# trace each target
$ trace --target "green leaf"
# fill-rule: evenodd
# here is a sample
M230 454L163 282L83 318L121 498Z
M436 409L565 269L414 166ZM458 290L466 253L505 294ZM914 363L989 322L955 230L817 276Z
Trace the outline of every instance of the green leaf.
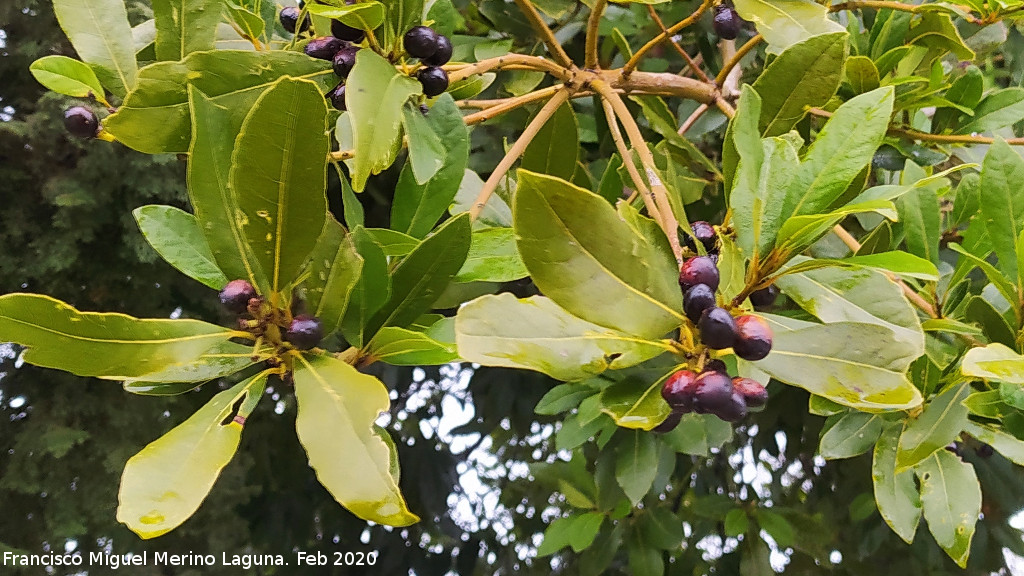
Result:
M150 205L137 208L133 212L136 221L147 241L167 262L184 274L215 290L221 290L229 281L217 264L198 221L193 215L174 207L158 205Z
M991 446L1003 456L1018 465L1024 465L1024 442L1012 435L992 426L978 424L969 420L963 429L970 435L980 441Z
M131 28L129 24L124 0L54 0L53 7L58 21L81 59L92 67L103 86L116 95L122 97L136 85L138 73Z
M604 520L605 516L598 512L583 512L554 520L545 531L543 540L537 551L538 557L550 555L569 545L577 553L589 547L599 532Z
M392 365L411 366L439 365L457 361L459 357L454 340L454 318L447 318L439 321L426 332L422 332L396 327L384 327L376 334L367 346L367 352L371 357Z
M535 413L542 415L552 415L562 413L579 406L581 401L595 394L594 390L586 386L573 383L556 385L544 395L535 407Z
M104 119L104 128L126 146L148 154L189 152L191 125L188 88L192 86L207 96L211 103L226 110L225 126L236 132L260 95L283 76L316 81L323 93L337 83L329 62L310 58L302 53L279 50L260 52L237 50L217 50L192 53L182 61L154 63L139 71L137 85L114 114Z
M409 164L417 184L423 185L436 175L444 163L445 148L437 134L433 130L427 120L417 107L406 104L402 109L402 125L408 138Z
M744 152L744 145L739 148L740 156L734 187L730 196L730 203L737 233L737 243L752 261L759 259L768 253L775 243L784 218L782 214L788 186L800 164L797 152L789 142L782 138L769 138L761 141L763 148L760 154L749 154ZM748 162L760 162L759 165L748 166Z
M668 507L655 506L646 509L637 519L638 524L636 528L645 542L654 547L663 550L674 550L681 546L684 539L683 528L683 522Z
M35 79L46 88L55 92L69 96L81 98L94 97L101 103L107 105L104 91L93 69L83 62L64 56L53 55L39 58L30 65L30 71Z
M854 457L870 450L877 440L882 432L884 422L881 416L854 411L850 411L838 417L822 436L820 443L820 455L826 459L838 459Z
M236 406L250 398L259 400L269 373L265 371L217 395L185 421L128 460L121 481L117 519L143 539L157 537L175 529L195 513L219 476L221 471L232 459L237 449L246 414L239 414Z
M949 14L934 12L924 12L911 28L905 41L910 44L925 46L931 48L950 52L961 60L971 61L975 59L975 54L965 43L953 22Z
M845 31L841 25L829 19L827 8L809 0L737 0L734 7L743 19L754 23L758 31L767 40L769 52L778 53L797 43L819 35Z
M426 122L438 137L443 147L443 165L429 181L422 185L417 182L411 166L404 167L399 178L392 204L390 227L403 232L417 238L422 238L428 234L452 202L462 182L468 160L469 140L468 130L463 121L461 112L450 95L444 94L437 98L426 117Z
M757 508L755 513L759 526L772 537L780 547L788 547L792 545L794 538L794 529L787 519L781 515L764 508Z
M1000 390L996 389L971 393L963 402L964 405L970 413L985 418L1000 420L1012 410L1003 400Z
M514 202L514 219L519 251L532 278L542 293L574 315L593 323L643 337L661 337L683 320L677 281L677 266L666 244L653 244L633 231L603 198L559 179L520 170L518 187Z
M376 29L385 20L385 6L379 2L369 1L356 4L347 4L342 6L328 5L311 2L306 7L309 13L329 19L338 20L351 27L368 31Z
M176 61L184 58L192 52L213 50L217 25L221 18L222 1L216 0L152 0L153 14L156 26L156 56L158 60L167 60Z
M880 85L880 75L873 61L868 56L852 56L846 61L845 74L846 79L853 89L856 94L862 94L878 88Z
M407 526L420 520L407 507L398 487L397 470L392 471L395 446L384 439L374 423L380 413L387 412L390 404L387 388L376 378L360 373L353 367L331 356L304 355L298 359L294 377L295 394L298 405L296 430L318 479L341 505L362 519L393 526Z
M719 290L724 300L730 300L738 295L745 287L746 259L731 238L722 235L719 242L719 258L718 267L720 275L720 285Z
M341 330L346 340L354 346L361 347L373 334L368 330L372 316L391 298L391 279L388 268L388 261L381 247L374 241L372 235L365 229L358 225L349 235L359 256L363 259L362 271L351 291L347 308L342 321Z
M801 323L791 330L775 316L763 315L770 323L774 332L772 352L754 366L779 380L800 387L843 405L862 410L908 409L922 403L921 393L913 386L902 372L906 360L905 356L892 350L893 331L880 325L849 322L834 322L824 325Z
M903 227L907 249L910 253L930 261L937 265L939 261L939 243L941 232L941 226L940 203L935 191L929 188L916 188L900 196L896 204Z
M998 258L998 267L1009 278L1015 279L1018 275L1015 240L1024 230L1024 189L1019 185L1024 179L1024 158L1003 140L998 139L989 148L985 156L981 176L980 200L981 212L994 250Z
M972 134L990 132L1019 122L1024 113L1024 88L1016 87L1010 87L992 92L979 103L974 110L974 115L969 117L956 129L955 134Z
M924 513L929 529L939 546L962 568L966 567L967 560L978 517L981 511L982 499L980 485L972 465L961 461L957 456L946 450L938 450L916 468L916 473L921 483L921 498Z
M344 229L332 216L328 216L324 229L310 255L309 271L310 275L306 282L307 289L305 295L307 310L314 316L320 319L325 335L329 335L340 328L347 309L352 292L360 278L364 262L363 258L359 255L352 237L346 234Z
M921 502L912 471L896 472L897 444L902 427L898 422L888 426L878 440L873 453L872 474L875 500L881 516L895 533L908 544L913 541L921 515Z
M394 230L383 228L367 228L366 231L381 248L387 257L405 256L412 252L420 244L419 240L410 236Z
M294 281L311 253L324 226L327 210L326 187L326 167L330 144L326 129L327 110L325 101L314 82L283 78L261 96L244 122L233 153L229 182L240 212L236 217L242 219L241 230L268 278L270 290L274 293L286 291Z
M651 488L657 472L657 444L653 435L640 430L636 430L627 433L615 449L616 467L616 480L626 495L634 505L642 499Z
M908 420L899 441L899 450L896 463L899 471L909 469L935 452L940 451L958 437L967 421L968 409L963 403L970 392L970 387L965 383L949 387L926 404L923 412L916 419Z
M782 212L782 216L817 214L829 208L854 182L864 167L870 163L875 151L881 143L888 128L889 119L892 112L894 91L892 87L884 87L856 97L841 105L829 120L805 155L799 169L793 178L788 191L786 205ZM780 237L785 238L784 232L780 232Z
M471 245L465 263L454 280L460 282L486 281L491 282L507 282L523 278L529 275L516 248L515 235L512 228L486 228L472 232Z
M545 174L566 180L570 180L575 172L580 146L578 123L570 101L565 101L547 121L529 144L523 154L520 165L522 169L541 174Z
M983 347L976 347L969 350L962 360L961 371L966 376L1000 381L1012 384L1024 385L1024 358L1013 350L999 343L993 343Z
M666 352L667 343L644 340L590 323L571 315L547 298L540 296L519 300L508 292L493 296L483 296L461 307L456 317L456 339L460 356L468 361L490 366L501 366L536 370L563 381L576 380L599 374L608 369L619 369L635 365Z
M114 379L138 377L165 369L170 366L199 356L217 345L244 334L197 320L139 319L122 314L82 312L63 302L43 295L12 293L0 296L0 341L16 343L27 348L23 353L23 361L42 367L64 370L77 375Z
M969 272L976 267L981 269L989 281L996 289L1012 306L1017 300L1016 293L1017 289L1013 282L986 260L970 253L961 246L955 243L949 243L948 247L962 256L961 262L965 272Z
M734 538L742 534L746 533L749 528L749 518L745 509L737 508L728 512L724 521L724 530L727 537Z
M468 253L471 233L469 214L464 214L451 219L424 240L395 267L391 275L391 297L377 312L370 322L368 332L373 333L385 326L406 326L428 311L462 267Z
M777 235L776 246L776 251L782 254L782 258L788 260L791 256L802 252L827 233L838 223L848 215L859 213L874 212L892 220L897 218L895 208L891 202L884 200L873 200L855 204L849 204L842 208L823 214L814 214L790 217L784 222Z
M843 65L848 53L848 35L845 31L816 35L796 43L785 50L764 69L752 86L760 97L762 102L758 124L759 135L767 137L783 135L794 127L806 114L807 107L823 107L838 89L842 77ZM848 62L847 71L851 68Z
M656 427L670 415L671 409L661 396L662 382L672 373L668 373L652 383L631 378L627 378L602 390L600 397L601 410L613 418L618 426L631 429L650 430Z
M356 62L347 80L346 104L351 119L355 150L359 151L355 158L352 173L352 186L358 193L363 190L370 175L379 173L391 165L394 160L395 146L401 136L402 110L404 103L412 96L422 93L421 84L414 79L396 70L392 64L371 50L361 50L357 53Z
M253 347L226 341L216 345L194 358L187 358L166 366L161 370L136 377L125 379L123 385L125 390L132 393L146 395L173 395L191 390L201 383L234 374L267 357L265 353L254 354Z
M938 281L939 275L936 266L929 261L902 251L889 251L859 255L841 259L806 259L785 268L781 271L781 275L833 267L856 269L868 269L893 273L900 276L930 281Z
M234 143L241 123L232 129L229 113L212 101L196 88L190 86L189 91L193 127L187 173L190 202L195 212L195 217L218 266L228 279L246 279L262 293L269 293L269 284L259 261L243 234L241 224L236 215L241 211L236 197L229 188L229 174Z
M456 195L449 209L452 215L468 212L476 200L485 183L476 172L466 169ZM474 222L474 226L479 227L493 226L498 227L512 227L512 210L500 195L492 195L478 217Z
M340 167L335 163L334 165L338 172L342 192L343 212L344 222L347 227L351 229L356 227L365 225L365 215L363 207L348 181L341 172Z

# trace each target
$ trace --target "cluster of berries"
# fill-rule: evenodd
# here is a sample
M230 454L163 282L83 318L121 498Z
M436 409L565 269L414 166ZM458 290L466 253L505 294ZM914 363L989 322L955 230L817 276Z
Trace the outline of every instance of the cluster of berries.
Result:
M679 283L683 293L683 307L685 315L697 327L701 343L713 351L731 348L738 357L751 361L761 360L767 356L772 347L772 332L766 321L758 316L745 314L734 317L730 311L718 305L716 294L720 284L720 274L718 268L718 238L714 229L707 221L692 222L693 237L686 236L684 243L691 252L697 253L699 242L706 255L697 255L686 260L680 270ZM719 360L708 361L699 375L689 370L680 370L668 378L663 386L662 395L673 409L673 415L660 427L663 432L674 428L683 414L688 412L711 413L726 421L735 422L746 416L748 407L761 407L768 398L763 386L754 380L743 378L730 378L724 363ZM763 305L770 305L775 296L771 288L758 291L756 300Z
M346 107L345 96L345 80L355 64L356 55L360 48L359 44L365 37L364 31L347 25L337 20L331 20L331 36L313 38L304 48L304 53L313 58L331 61L333 65L333 71L340 80L338 84L325 95L335 109L344 111ZM300 32L310 27L308 18L298 27L299 8L287 7L280 12L280 21L286 30L293 32L298 28Z
M737 38L739 32L742 27L744 21L730 4L722 3L713 7L713 20L712 24L714 32L721 38L727 40L732 40Z
M403 45L409 56L419 59L423 66L417 73L417 78L421 83L424 94L428 97L433 97L441 94L447 90L449 83L448 75L442 67L451 59L453 52L453 46L449 38L426 26L416 26L409 30L403 37Z
M242 329L249 330L261 334L265 327L266 317L266 312L263 299L258 295L254 287L248 281L239 279L230 282L223 288L219 295L220 302L230 312L240 315L247 313L253 316L256 320L240 319L239 324ZM307 350L316 346L323 339L323 331L320 320L315 317L302 314L293 317L287 327L282 338L298 350Z

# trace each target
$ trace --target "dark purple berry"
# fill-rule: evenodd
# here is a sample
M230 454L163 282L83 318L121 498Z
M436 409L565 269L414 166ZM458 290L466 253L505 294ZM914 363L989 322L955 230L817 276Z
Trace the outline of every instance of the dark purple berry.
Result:
M706 362L704 367L704 371L714 371L719 372L724 374L728 374L728 368L724 361L717 359L711 359Z
M412 57L422 59L429 58L434 54L438 47L438 34L432 29L426 26L417 26L407 31L403 38L403 44L406 52Z
M304 48L305 54L313 58L331 61L340 50L349 44L343 40L329 36L313 38Z
M769 396L764 386L752 379L748 378L737 377L732 379L734 390L742 395L745 400L747 406L756 408L765 405Z
M334 73L340 78L346 78L352 69L355 63L357 53L360 49L354 46L346 46L337 52L332 61Z
M761 360L767 356L772 346L772 331L768 323L762 317L751 315L744 315L736 319L737 337L733 347L734 351L738 357L751 361Z
M686 290L683 300L683 306L686 316L694 323L698 322L701 316L704 311L716 305L715 291L705 284L698 284Z
M349 26L337 20L333 20L331 24L331 29L332 35L336 38L352 42L361 42L365 36L365 31L360 29Z
M697 241L701 243L704 247L706 252L711 253L717 252L717 236L712 226L707 221L696 221L691 223L691 228ZM684 241L685 245L695 252L697 251L694 238L688 235L684 234Z
M695 390L693 404L694 411L698 413L717 413L726 407L731 400L733 389L732 383L729 377L723 373L705 371L698 376L693 386Z
M313 348L320 342L323 337L323 331L320 321L315 317L305 315L301 315L294 318L284 336L284 339L289 342L296 348L302 350L307 350Z
M715 261L709 256L699 256L690 259L685 262L680 270L679 283L684 290L699 284L706 284L713 292L718 289L720 281L720 275Z
M779 292L775 285L769 285L768 287L752 292L749 297L752 304L757 308L767 308L773 305L777 297Z
M326 96L334 108L340 111L344 111L347 109L345 97L346 93L346 90L344 82L339 84L328 92Z
M733 346L737 337L737 326L731 314L726 309L715 307L705 311L698 323L701 340L705 345L712 349L725 349Z
M713 14L713 28L716 34L721 38L727 40L732 40L736 38L742 25L743 21L732 7L720 4L714 7Z
M422 86L424 94L428 97L433 97L442 94L448 88L449 82L447 73L442 68L436 67L427 67L420 70L417 76Z
M95 138L99 131L99 122L94 112L88 108L81 106L75 106L66 110L64 114L64 125L67 131L74 136L82 138Z
M975 449L976 455L982 458L987 458L991 457L994 453L992 446L986 444L982 444Z
M237 314L241 314L247 311L248 305L251 299L257 298L258 294L252 284L245 280L237 279L229 282L221 291L219 295L220 302L231 312Z
M448 36L437 34L436 49L432 55L421 59L424 64L430 66L441 66L447 63L451 59L453 52L453 46Z
M683 412L672 411L664 421L654 428L651 431L658 434L662 434L670 432L676 428L679 424L683 415Z
M739 421L746 417L748 411L748 407L742 394L738 392L734 391L727 402L723 403L722 407L716 411L711 412L724 421L734 423Z
M298 20L302 9L295 7L285 7L280 11L279 18L280 22L285 30L290 33L295 33L297 28ZM299 31L304 32L310 27L311 23L308 13Z
M663 384L661 393L664 400L676 411L687 412L691 410L695 391L695 382L697 375L691 371L687 370L679 370L671 375Z
M962 456L960 445L956 442L948 444L945 448L946 450L958 456Z

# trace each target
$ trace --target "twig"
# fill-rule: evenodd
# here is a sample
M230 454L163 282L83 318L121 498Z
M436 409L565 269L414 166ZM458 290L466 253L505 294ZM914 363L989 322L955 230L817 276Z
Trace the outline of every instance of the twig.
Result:
M567 68L573 67L573 62L566 53L563 48L532 3L528 0L515 0L516 4L524 14L529 21L531 25L543 40L549 52L559 64Z
M332 161L341 161L351 159L355 157L355 152L354 148L349 150L340 151L336 152L331 152L329 160Z
M632 156L627 148L619 127L619 123L611 103L605 99L601 99L612 138L630 177L634 184L635 189L626 202L631 204L636 195L640 195L649 214L660 225L662 221L662 217L650 191L638 170Z
M683 123L677 131L679 135L684 135L685 133L710 107L706 104L701 104Z
M589 16L585 40L585 62L584 67L588 69L594 69L598 67L599 63L598 45L599 35L598 30L603 13L607 5L607 0L597 0Z
M508 54L502 56L483 60L474 64L466 66L461 66L449 73L449 83L453 84L468 77L495 69L518 67L546 72L557 78L564 80L572 77L571 71L543 57L518 54Z
M730 72L739 64L740 60L744 57L764 39L760 33L754 36L738 50L735 53L728 61L724 63L722 68L716 77L715 82L718 86L723 86Z
M711 7L713 0L704 0L694 13L683 20L675 24L661 33L639 49L629 60L622 69L621 74L628 77L635 69L644 55L650 50L666 39L699 20L705 11Z
M503 99L496 105L488 107L479 112L467 115L463 118L466 125L472 125L483 122L532 102L549 98L560 90L564 90L564 85L560 84L532 92L518 97Z
M846 10L853 10L861 8L886 9L912 13L923 12L926 8L926 4L916 5L892 1L878 0L855 0L829 6L829 12L836 12ZM966 13L972 12L972 8L968 6L954 3L950 5L955 7ZM972 23L977 24L986 23L981 20L969 15L964 18Z
M513 164L523 153L528 145L559 107L568 100L568 91L562 90L557 92L540 110L506 154L484 184L470 211L470 216L473 221L479 216L501 179L507 172Z
M917 140L953 144L991 144L998 139L991 137L968 135L958 135L932 134L911 129L897 128L893 127L888 129L887 133L896 136L901 136ZM813 115L826 118L832 117L833 113L818 108L810 107L806 111ZM1011 138L1004 139L1007 144L1024 146L1024 138Z
M668 38L673 46L688 63L689 67L699 76L702 81L710 83L710 79L699 66L679 44L674 38L674 35L667 35ZM647 5L648 12L651 17L663 34L668 34L666 27L652 4Z

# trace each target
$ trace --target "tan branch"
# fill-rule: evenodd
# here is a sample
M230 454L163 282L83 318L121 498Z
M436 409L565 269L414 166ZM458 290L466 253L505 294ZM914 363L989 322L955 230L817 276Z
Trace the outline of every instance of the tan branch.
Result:
M585 60L584 67L588 69L594 69L598 67L599 63L598 45L599 37L599 27L602 16L607 4L607 0L597 0L591 12L588 22L585 40Z
M515 0L515 2L547 47L548 51L551 55L558 63L567 68L573 67L573 62L566 53L563 48L532 3L528 0Z
M699 20L705 11L711 7L713 0L704 0L694 13L683 20L675 24L664 31L640 48L626 63L621 72L625 76L629 76L636 68L645 54L666 39L670 37Z

